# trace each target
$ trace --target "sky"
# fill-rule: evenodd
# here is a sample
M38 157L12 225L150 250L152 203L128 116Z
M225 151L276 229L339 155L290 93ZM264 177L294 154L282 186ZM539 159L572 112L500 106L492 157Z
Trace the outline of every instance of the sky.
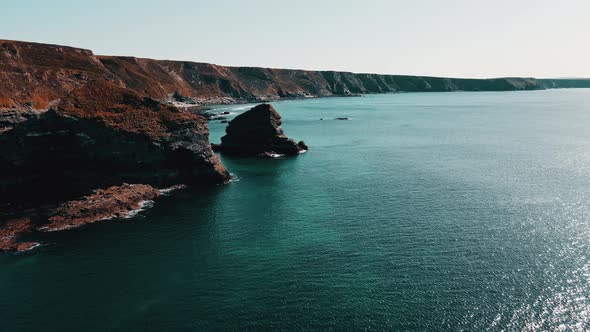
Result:
M207 62L223 65L346 71L372 73L484 78L513 76L530 77L590 77L590 0L494 0L292 0L288 1L252 0L166 0L162 1L142 0L0 0L0 39L21 40L88 48L101 55L130 55L140 57Z

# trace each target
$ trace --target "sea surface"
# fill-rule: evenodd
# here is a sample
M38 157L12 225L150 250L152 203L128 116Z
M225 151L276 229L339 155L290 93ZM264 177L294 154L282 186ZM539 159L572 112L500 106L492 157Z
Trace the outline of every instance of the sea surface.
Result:
M590 89L517 92L412 93L289 101L273 103L283 117L283 127L288 137L305 140L311 150L295 158L271 159L221 159L237 179L226 186L180 191L158 200L154 207L131 219L104 222L65 232L46 234L41 239L46 245L21 255L0 255L0 331L101 331L342 330L522 331L544 330L581 331L590 329ZM226 124L211 122L211 140L217 143ZM239 113L248 109L241 104L219 108ZM337 117L350 117L348 121L332 120Z

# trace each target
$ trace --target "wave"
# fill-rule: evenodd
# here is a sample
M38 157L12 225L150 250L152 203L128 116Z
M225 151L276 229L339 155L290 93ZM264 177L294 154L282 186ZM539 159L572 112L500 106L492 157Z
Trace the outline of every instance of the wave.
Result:
M138 203L139 207L136 209L131 210L121 217L124 219L129 219L134 217L145 209L150 208L154 206L154 201L150 200L145 200Z
M159 191L161 195L167 195L172 192L178 190L187 188L187 186L183 184L178 184L180 185L175 185L167 188L161 189Z
M237 111L249 109L253 107L254 106L249 105L247 106L243 106L231 108L231 110Z

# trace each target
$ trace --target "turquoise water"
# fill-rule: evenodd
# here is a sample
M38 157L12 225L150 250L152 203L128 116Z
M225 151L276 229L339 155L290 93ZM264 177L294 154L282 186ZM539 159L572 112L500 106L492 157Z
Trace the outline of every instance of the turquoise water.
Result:
M590 324L590 89L489 93L420 93L280 102L273 104L283 116L285 132L292 138L305 140L312 150L296 158L272 160L222 158L238 181L206 190L187 190L159 200L155 207L130 220L97 224L79 229L44 236L45 246L24 255L0 255L0 330L12 331L197 330L532 330L536 329L587 330ZM225 125L211 122L212 142L219 141ZM328 120L340 116L350 117L350 121Z

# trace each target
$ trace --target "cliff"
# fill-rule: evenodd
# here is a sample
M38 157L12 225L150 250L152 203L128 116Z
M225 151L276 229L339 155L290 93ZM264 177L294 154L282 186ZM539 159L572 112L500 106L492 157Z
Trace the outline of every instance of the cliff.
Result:
M562 88L590 88L590 79L578 78L573 78L571 79L538 79L539 83L545 88L549 89Z
M494 91L543 89L537 80L529 78L464 79L372 74L358 74L347 72L296 70L244 67L229 67L197 62L160 60L113 56L96 56L89 50L62 46L4 40L0 40L0 126L7 126L32 116L56 103L70 92L90 81L99 78L107 78L126 88L156 99L170 100L173 93L188 97L200 104L254 102L290 98L337 96L371 93L434 91Z
M121 82L100 78L74 89L48 110L14 126L0 135L0 234L0 251L25 251L36 247L38 243L21 241L20 235L38 230L59 231L107 219L129 216L162 193L184 184L200 187L229 181L230 175L210 147L207 120L202 116L164 104L122 86ZM160 191L156 188L171 188Z
M38 117L22 123L0 136L0 199L16 201L21 196L27 201L33 200L34 196L55 198L61 196L67 198L86 193L94 189L126 182L166 186L178 184L221 183L230 179L228 173L210 147L206 119L201 116L182 111L172 106L167 106L109 81L101 79L74 90L56 106Z

